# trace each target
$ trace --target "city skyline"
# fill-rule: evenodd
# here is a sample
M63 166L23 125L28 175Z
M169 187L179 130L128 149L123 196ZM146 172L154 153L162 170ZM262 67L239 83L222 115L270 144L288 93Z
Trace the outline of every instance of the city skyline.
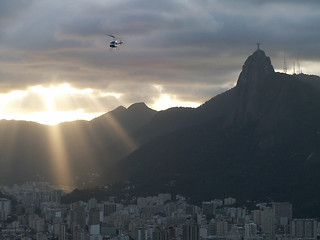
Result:
M60 190L54 188L46 182L29 182L11 187L0 185L2 191L18 200L19 203L14 202L9 198L0 198L0 238L6 238L23 236L34 237L41 239L50 239L54 237L61 239L77 239L81 237L85 239L103 239L107 237L114 240L156 240L160 239L177 240L220 239L243 239L247 240L258 239L285 239L289 240L306 239L318 239L320 222L317 218L297 218L293 216L293 205L289 202L276 202L272 201L264 202L251 201L256 205L249 204L250 207L237 202L237 199L231 197L217 198L202 202L201 206L190 203L187 197L178 194L174 196L169 193L160 193L143 197L128 194L124 200L119 196L100 196L96 199L93 195L86 200L79 198L72 201Z

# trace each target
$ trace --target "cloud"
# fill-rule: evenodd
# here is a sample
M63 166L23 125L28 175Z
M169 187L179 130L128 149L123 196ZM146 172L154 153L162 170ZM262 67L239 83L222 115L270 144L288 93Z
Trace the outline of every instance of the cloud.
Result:
M0 104L0 108L2 112L18 113L22 114L32 112L43 112L47 110L47 108L44 97L39 93L31 91L14 91L8 94L2 94L0 97L2 104Z
M33 0L23 0L7 1L4 0L0 1L0 21L1 23L4 22L12 21L20 14L27 10L28 12L28 8L33 4Z
M319 26L320 18L319 11L320 1L258 1L252 0L238 1L234 0L226 1L208 0L200 1L166 0L162 1L132 0L105 1L101 0L88 1L80 0L76 2L70 0L62 1L18 0L16 1L0 1L0 92L8 93L14 90L25 90L32 86L38 85L47 86L68 83L73 87L79 89L92 89L97 96L87 95L73 95L65 96L56 102L58 108L67 110L81 108L91 112L115 107L121 105L127 106L133 103L142 101L152 104L164 93L173 96L180 101L197 102L205 101L217 94L233 86L236 81L245 60L256 48L255 43L262 42L261 46L271 58L275 68L282 69L284 54L289 62L294 60L298 54L301 62L312 62L314 67L320 60ZM109 50L107 34L114 34L125 42L119 50ZM121 94L119 98L109 95L99 95L100 92ZM301 66L307 71L307 66ZM316 74L320 72L310 72Z

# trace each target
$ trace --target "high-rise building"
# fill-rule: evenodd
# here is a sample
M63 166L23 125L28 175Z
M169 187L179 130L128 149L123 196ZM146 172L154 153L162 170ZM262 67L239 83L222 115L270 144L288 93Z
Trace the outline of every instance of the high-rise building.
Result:
M80 206L75 208L71 211L71 223L74 225L78 225L82 228L84 228L86 225L86 216L85 212L84 207Z
M160 193L159 195L158 193L158 198L162 200L163 202L170 201L171 201L171 194L169 193Z
M78 225L74 225L72 228L72 240L87 240L88 238L88 236L85 230L83 229Z
M104 223L103 222L100 226L100 231L102 235L107 235L111 237L117 236L119 232L119 230L117 230L117 228L111 225Z
M89 234L90 236L95 235L99 235L100 233L100 224L97 224L93 225L89 225Z
M206 202L202 202L202 214L207 215L205 216L210 216L214 214L214 210L215 210L214 206L214 202L212 201L208 202L207 200Z
M0 221L4 221L7 220L8 215L12 214L11 213L11 201L9 199L5 198L0 198Z
M96 199L95 198L91 198L88 202L88 207L90 211L92 208L96 208L98 205L98 203Z
M50 200L53 202L59 203L61 202L61 198L63 194L63 191L61 190L54 190L50 192Z
M199 240L200 238L199 229L199 225L196 223L191 222L189 223L185 223L183 226L183 240Z
M193 205L186 205L185 209L186 213L186 214L191 215L195 215L196 211L196 207Z
M108 216L116 211L116 204L114 203L109 202L105 202L104 205L104 214L102 215L107 216Z
M278 234L289 234L289 224L292 219L292 204L288 202L276 202L272 203L272 208L273 206L275 216L276 232Z
M223 206L223 200L219 199L215 199L212 201L214 204L215 209L216 207Z
M146 240L147 238L147 232L145 228L141 227L137 229L137 240Z
M293 219L291 222L291 232L292 236L296 238L311 239L317 239L317 220L313 219Z
M177 205L176 207L175 203L171 202L167 203L164 206L164 211L167 217L168 215L168 217L171 216L177 209ZM193 212L189 214L192 214L193 216L194 212L194 208L193 208L189 210L187 210L188 206L186 206L186 212L191 211Z
M216 222L212 219L211 219L208 225L207 235L210 236L215 236L217 233L217 229Z
M291 221L292 219L292 204L288 202L273 202L272 205L274 209L275 213L275 218L276 216L277 222L281 223L280 222L280 219L283 218L287 218L288 221Z
M251 212L253 222L258 225L261 225L261 210L253 210L252 213Z
M171 227L161 227L163 228L157 227L152 233L152 240L171 240L176 239L176 232L174 227L170 226Z
M65 223L61 223L60 226L59 235L58 239L61 240L65 240L67 239L66 236L67 225Z
M229 225L227 221L216 221L216 235L219 236L223 236L227 234L229 230Z
M257 225L254 223L253 222L245 224L245 237L255 237L257 234Z
M169 231L166 229L158 229L160 228L156 229L155 230L152 234L152 239L155 240L169 240L170 238Z
M225 198L224 201L224 205L230 205L228 206L235 204L236 203L236 199L229 197L227 198Z
M89 214L89 225L93 225L100 224L100 209L96 207L97 208L94 208L90 209Z
M261 212L261 230L271 238L274 237L275 233L275 218L274 209L271 207L264 207Z

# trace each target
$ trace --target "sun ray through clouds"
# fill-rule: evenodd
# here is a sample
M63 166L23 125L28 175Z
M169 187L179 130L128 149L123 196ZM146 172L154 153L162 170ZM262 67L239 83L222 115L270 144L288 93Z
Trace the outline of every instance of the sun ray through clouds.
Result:
M48 133L49 149L50 160L50 164L52 171L50 171L52 180L55 185L61 188L73 188L72 173L69 164L69 160L67 152L65 148L65 142L59 127L51 126L53 127L49 127ZM55 112L54 100L56 92L51 89L46 89L41 86L36 86L33 90L41 92L45 95L45 102L48 114L50 115Z
M91 122L83 121L67 122L56 125L49 128L48 136L50 145L50 162L52 169L52 177L56 185L63 185L71 188L78 187L90 187L90 180L92 183L92 176L97 176L107 174L101 171L106 166L110 166L112 157L120 152L127 153L133 151L137 146L119 120L110 112L105 114L106 118L100 116ZM54 114L56 111L57 98L63 94L63 90L65 90L65 96L68 95L68 100L72 103L76 104L77 98L72 99L76 94L68 94L73 91L69 85L65 85L58 94L55 88L48 89L39 88L45 95L46 106L48 114ZM101 102L94 96L90 90L80 93L85 94L90 104L98 109L103 109L104 107ZM120 98L121 94L111 93L104 93L109 97ZM103 176L99 179L108 179L108 176ZM78 179L82 180L79 183Z
M52 178L55 184L60 186L64 186L65 190L71 190L75 187L83 186L83 182L88 181L87 176L90 172L94 172L97 168L96 163L96 157L92 149L90 141L90 137L88 137L86 133L89 124L85 121L77 121L73 122L67 122L55 125L49 128L48 136L50 144L50 162L53 170L52 173ZM57 114L57 99L62 98L62 99L67 97L69 101L68 103L73 109L76 104L76 97L79 95L85 95L93 103L90 89L80 90L73 88L69 84L65 84L56 87L52 86L49 88L45 88L46 91L40 91L46 95L45 100L46 100L47 112L55 118L54 114ZM73 111L65 111L63 115L75 113ZM77 182L77 177L85 181L81 182ZM42 86L38 87L43 90Z
M123 149L119 149L119 151L130 152L136 149L137 145L133 139L121 123L120 119L117 119L117 113L114 112L118 110L115 110L115 111L107 113L94 121L95 127L100 131L106 134L106 135L109 139L112 136L114 143L120 143L116 145L118 146L122 146L125 148Z
M72 176L73 175L71 169L69 165L69 160L67 152L65 148L65 144L59 127L53 126L49 128L48 133L49 149L50 157L51 175L51 179L55 185L66 190L71 189L74 187Z
M114 130L121 141L123 143L124 143L128 151L132 151L137 148L137 144L135 142L132 138L116 119L111 115L110 114L109 122L113 130Z
M90 180L89 174L96 175L104 175L100 179L112 179L111 169L107 174L100 169L110 169L115 156L124 156L136 149L137 145L130 134L130 127L126 128L131 119L126 116L128 109L122 108L123 112L115 110L102 115L106 108L105 104L110 102L117 103L123 98L122 93L111 91L110 92L96 89L78 89L66 83L65 84L45 86L39 85L29 87L24 90L0 94L0 112L8 113L4 119L24 119L47 124L43 125L29 122L24 123L44 129L42 136L35 136L31 129L27 134L23 133L27 142L31 139L32 146L40 147L42 153L38 155L30 155L30 159L36 159L33 173L48 177L55 185L70 190L75 187L87 187ZM0 154L1 159L11 159L16 158L19 146L22 143L20 129L13 129L10 133L10 137L6 138L8 131L0 128L2 136L0 140L7 149L6 156ZM74 115L82 113L89 114L95 118L91 121L72 121L79 119L79 114L73 120ZM32 107L32 112L25 112L26 107ZM44 173L38 166L40 162L45 169ZM87 108L81 108L84 102ZM21 118L14 118L20 114ZM12 156L8 156L9 151ZM81 182L77 180L81 178Z
M52 127L54 128L58 128L63 135L65 146L68 151L69 163L72 168L72 172L74 180L74 186L83 188L92 187L90 184L94 182L92 178L94 176L96 181L98 181L97 177L99 177L102 173L99 159L100 155L99 149L104 148L103 147L98 139L89 122L83 121L77 121L73 122L62 123Z
M137 144L131 136L127 129L126 129L124 121L130 121L130 119L124 119L126 114L121 115L127 110L123 107L120 107L112 111L104 114L92 120L88 125L86 139L95 139L95 141L88 143L96 152L94 152L90 155L94 156L90 160L92 166L99 171L96 171L101 175L100 179L103 181L113 181L114 177L116 177L117 173L111 169L115 162L116 158L123 157L137 148ZM92 104L102 108L101 103L95 98L91 98ZM120 98L121 94L114 93L110 93L106 95L111 95L116 98ZM107 171L105 172L101 172L101 168ZM83 133L83 127L81 130ZM124 112L120 112L123 110Z

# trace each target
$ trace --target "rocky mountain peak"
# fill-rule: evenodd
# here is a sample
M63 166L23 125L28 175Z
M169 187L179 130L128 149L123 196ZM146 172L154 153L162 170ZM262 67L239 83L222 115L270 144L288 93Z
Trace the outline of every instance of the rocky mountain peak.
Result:
M139 103L135 103L129 106L128 109L130 111L141 111L152 110L143 102L137 102Z
M254 53L247 58L242 68L242 72L240 73L234 93L234 102L235 104L233 109L229 116L229 120L228 123L232 124L236 122L246 122L258 119L263 115L261 97L265 89L264 87L266 82L269 78L270 75L275 73L273 66L272 66L270 58L266 56L265 52L258 48Z
M254 89L262 83L266 76L267 76L272 73L274 73L274 69L271 63L271 61L269 57L267 57L264 51L258 48L252 55L248 57L243 66L237 82L237 88L249 88Z

